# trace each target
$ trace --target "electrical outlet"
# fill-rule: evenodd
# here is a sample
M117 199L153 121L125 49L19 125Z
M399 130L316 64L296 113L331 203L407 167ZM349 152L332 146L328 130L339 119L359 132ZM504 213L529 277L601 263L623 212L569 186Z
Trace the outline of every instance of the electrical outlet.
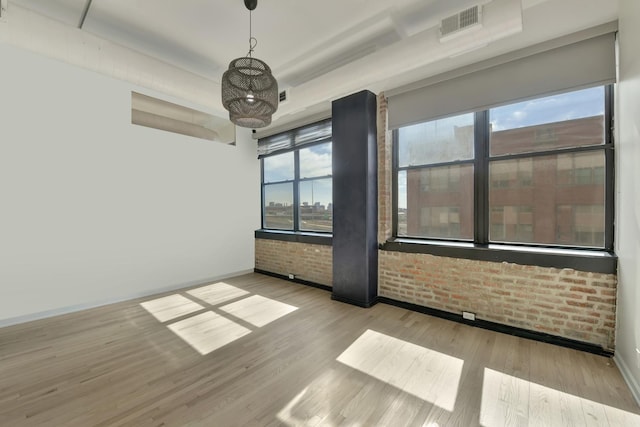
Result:
M463 310L462 315L463 319L474 321L475 321L475 313L464 311Z
M293 274L288 274L288 278L292 280L295 279L295 275Z

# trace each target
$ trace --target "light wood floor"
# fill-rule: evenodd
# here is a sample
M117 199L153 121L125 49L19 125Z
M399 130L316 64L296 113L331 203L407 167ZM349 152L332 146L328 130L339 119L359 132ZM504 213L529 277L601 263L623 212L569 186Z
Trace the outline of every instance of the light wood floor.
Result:
M553 426L640 426L640 411L611 359L471 327L382 304L363 309L332 301L328 292L252 273L213 284L0 329L0 425L5 426L296 426L300 425L347 426Z

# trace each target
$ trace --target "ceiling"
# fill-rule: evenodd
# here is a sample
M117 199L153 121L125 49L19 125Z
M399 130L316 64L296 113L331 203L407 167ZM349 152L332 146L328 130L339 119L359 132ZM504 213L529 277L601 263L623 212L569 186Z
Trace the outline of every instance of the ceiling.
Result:
M275 127L330 109L330 101L359 90L385 91L478 61L617 19L617 0L429 0L268 0L260 1L252 16L253 35L259 40L254 55L270 64L281 89L289 89L289 100L281 105L274 118ZM248 53L249 13L240 0L10 0L9 14L13 6L48 17L62 25L78 28L85 10L89 6L81 31L162 61L219 87L221 76L231 60ZM440 20L474 4L483 4L485 14L482 29L449 42L439 42L438 30ZM190 100L217 115L224 116L225 112L219 104L219 94L214 94L208 106L195 97Z

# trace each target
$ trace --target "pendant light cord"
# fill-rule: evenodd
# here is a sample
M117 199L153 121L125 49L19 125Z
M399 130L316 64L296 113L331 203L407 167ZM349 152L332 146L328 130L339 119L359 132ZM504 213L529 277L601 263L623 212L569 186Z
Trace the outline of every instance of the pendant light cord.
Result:
M257 45L257 39L252 36L252 10L249 10L250 14L249 25L249 35L250 33L249 42L249 50L247 56L252 59L252 54L254 50Z

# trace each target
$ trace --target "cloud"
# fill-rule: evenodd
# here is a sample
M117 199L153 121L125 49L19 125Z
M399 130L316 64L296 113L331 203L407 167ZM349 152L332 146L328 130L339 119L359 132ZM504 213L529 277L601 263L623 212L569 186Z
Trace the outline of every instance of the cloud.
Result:
M317 202L326 205L332 202L332 181L330 177L332 173L332 143L325 143L299 149L300 169L300 178L323 178L300 182L300 203L306 202L310 204ZM290 181L294 179L294 152L264 157L265 184L283 181ZM265 203L274 202L292 204L292 183L265 185Z
M309 178L314 177L327 176L332 174L332 147L331 143L327 143L306 148L300 149L299 153L300 159L300 178Z
M604 114L604 87L596 87L517 103L491 109L491 122L493 131L518 128L535 125L569 120L600 115Z
M292 152L269 156L264 158L264 180L266 183L290 180L294 179L294 153Z

